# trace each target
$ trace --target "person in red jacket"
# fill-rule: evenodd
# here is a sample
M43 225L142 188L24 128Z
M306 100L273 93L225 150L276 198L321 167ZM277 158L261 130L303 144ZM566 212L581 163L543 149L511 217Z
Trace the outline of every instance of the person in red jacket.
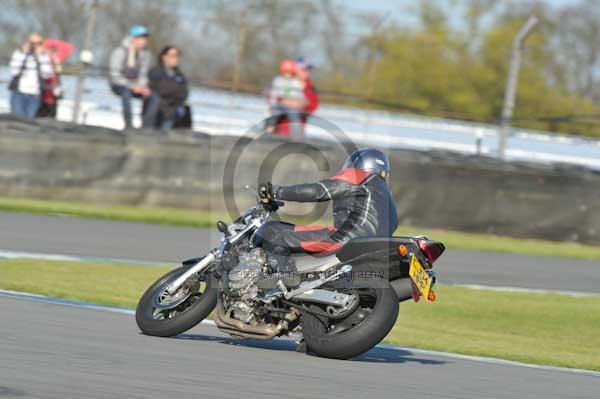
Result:
M313 67L313 66L302 57L298 57L295 59L296 67L296 75L298 79L304 82L304 93L306 100L303 110L301 110L305 113L304 122L306 122L307 117L311 114L315 112L319 105L319 99L317 91L310 77L310 73Z
M296 66L296 77L304 83L304 92L305 100L304 104L300 110L302 114L301 119L303 129L306 124L308 117L316 111L320 103L318 93L310 77L310 73L313 67L314 66L302 57L298 57L294 59ZM284 120L279 122L274 133L283 136L290 137L291 130L288 122Z
M60 76L62 73L62 65L70 56L73 53L74 47L71 43L55 39L47 39L43 42L42 47L49 56L52 62L52 66L53 72L51 77L45 80L43 90L41 96L41 104L36 116L40 117L45 117L56 118L58 102L63 96L63 91L60 80Z

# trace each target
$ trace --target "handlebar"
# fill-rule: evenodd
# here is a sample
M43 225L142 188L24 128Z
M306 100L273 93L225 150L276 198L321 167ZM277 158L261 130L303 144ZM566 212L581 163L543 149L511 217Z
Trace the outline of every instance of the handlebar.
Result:
M266 203L262 202L262 201L258 193L258 190L253 187L250 185L245 185L244 188L249 191L253 193L259 204L263 206L266 210L273 212L278 210L278 208L285 206L285 202L280 200L270 200L270 201Z
M261 201L261 203L265 209L271 212L274 212L285 205L285 202L278 200L270 200L269 202L265 203Z

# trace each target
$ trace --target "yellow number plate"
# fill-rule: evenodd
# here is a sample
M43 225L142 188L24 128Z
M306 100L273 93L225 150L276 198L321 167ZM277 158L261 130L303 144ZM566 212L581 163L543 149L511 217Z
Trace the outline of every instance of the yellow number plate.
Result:
M411 261L410 263L409 274L412 280L419 291L424 298L428 299L432 283L432 279L426 272L415 255L412 255Z

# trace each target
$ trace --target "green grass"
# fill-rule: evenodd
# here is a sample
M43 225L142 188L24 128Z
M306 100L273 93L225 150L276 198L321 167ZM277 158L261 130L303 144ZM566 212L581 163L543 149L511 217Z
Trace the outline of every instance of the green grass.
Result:
M535 256L540 256L589 260L600 260L600 246L588 245L570 242L560 242L544 240L516 238L489 234L481 234L426 228L421 228L402 226L396 231L396 235L426 235L433 239L443 242L447 248L473 250L508 253Z
M600 371L600 296L590 297L576 297L554 294L501 292L473 290L455 287L441 286L436 289L437 299L435 303L415 303L411 301L403 302L400 307L400 315L396 325L385 341L404 346L473 355L482 355L525 362Z
M27 199L21 199L0 197L0 211L17 212L50 215L67 215L88 218L125 221L195 227L215 227L215 221L222 217L226 220L230 218L221 213L217 214L212 212L161 207L150 207L104 204L95 204L49 200Z
M168 208L95 204L27 199L4 198L0 196L0 211L22 212L52 215L67 215L90 218L128 221L158 224L199 227L213 227L218 219L229 221L230 217L226 214L206 211ZM600 246L585 245L574 243L512 238L511 237L471 233L425 228L402 226L397 230L396 235L427 235L432 238L444 242L448 248L459 249L468 249L529 255L568 258L588 260L600 260Z
M0 260L0 288L84 301L106 305L131 308L136 306L138 300L150 284L174 267L108 264L51 261L31 259L16 259L14 260Z
M600 297L574 297L550 294L532 294L471 290L462 288L442 286L437 289L438 298L435 303L402 302L398 322L384 342L405 346L474 355L489 356L532 363L589 369L600 371ZM0 265L0 288L41 294L122 307L134 307L142 293L152 282L170 269L166 267L156 267L28 260L1 260Z

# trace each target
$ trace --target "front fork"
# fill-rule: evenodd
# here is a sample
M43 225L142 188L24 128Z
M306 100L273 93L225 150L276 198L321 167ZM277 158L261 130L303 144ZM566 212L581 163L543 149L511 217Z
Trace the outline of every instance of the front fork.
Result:
M171 295L175 293L183 284L186 280L196 273L202 272L214 262L216 258L214 251L212 251L194 265L189 268L188 270L178 277L166 287L166 291Z
M168 285L166 291L171 295L177 291L189 277L196 273L201 272L211 265L217 258L222 256L229 248L230 246L238 241L251 230L259 228L262 224L261 222L254 221L237 232L234 235L226 234L227 226L222 222L218 222L221 224L218 229L222 232L221 241L221 245L218 249L214 249L205 257Z

